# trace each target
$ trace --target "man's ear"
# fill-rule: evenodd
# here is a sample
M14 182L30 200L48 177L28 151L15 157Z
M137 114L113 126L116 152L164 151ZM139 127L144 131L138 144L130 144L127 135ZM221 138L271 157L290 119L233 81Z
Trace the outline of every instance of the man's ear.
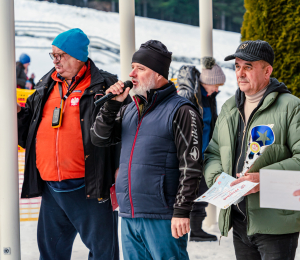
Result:
M266 77L270 77L273 71L273 67L270 65L268 65L265 70L265 75Z
M157 80L159 81L163 79L163 76L157 73Z

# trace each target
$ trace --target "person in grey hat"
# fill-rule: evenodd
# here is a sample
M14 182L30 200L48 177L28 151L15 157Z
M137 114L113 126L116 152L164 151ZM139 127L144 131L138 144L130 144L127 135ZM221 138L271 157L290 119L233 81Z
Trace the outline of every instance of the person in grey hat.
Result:
M260 179L259 169L281 170L283 179L285 170L300 171L300 137L299 133L300 117L300 101L297 97L293 96L284 84L271 76L273 70L274 54L272 47L265 41L257 40L241 42L235 53L226 57L225 61L234 59L235 63L238 88L235 95L225 102L217 120L212 138L205 153L204 174L208 187L212 186L218 179L221 173L224 172L239 179L232 182L231 187L244 181L259 183ZM294 211L265 208L260 208L259 197L260 186L258 185L251 190L237 203L226 209L222 209L219 216L219 225L222 236L227 236L230 229L233 228L233 241L237 260L271 260L294 259L298 243L300 227L300 211Z
M202 153L203 157L206 149L211 138L217 118L217 110L216 97L220 86L224 85L226 78L224 73L213 57L205 57L201 60L203 65L201 74L194 66L185 65L180 68L177 79L178 87L178 94L188 99L198 108L204 123L202 139ZM203 222L206 216L205 208L209 205L205 202L196 202L190 215L191 232L190 235L190 241L202 242L207 241L217 241L217 237L214 235L206 233L203 229ZM207 186L204 179L202 179L199 187L198 196L200 196L208 190Z

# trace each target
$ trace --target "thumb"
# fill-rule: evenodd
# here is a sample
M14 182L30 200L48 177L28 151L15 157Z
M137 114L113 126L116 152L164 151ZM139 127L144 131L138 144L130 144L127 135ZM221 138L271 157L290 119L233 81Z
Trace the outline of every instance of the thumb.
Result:
M295 196L300 196L300 190L296 190L293 194Z
M251 169L253 165L245 172L246 173L243 175L247 176L245 175L249 175L248 174Z

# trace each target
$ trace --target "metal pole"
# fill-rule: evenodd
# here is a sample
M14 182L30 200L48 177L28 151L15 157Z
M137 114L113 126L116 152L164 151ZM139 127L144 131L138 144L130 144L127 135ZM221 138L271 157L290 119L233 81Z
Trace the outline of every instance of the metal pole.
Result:
M213 35L212 37L213 29L213 22L212 15L213 11L212 6L212 0L199 0L200 29L201 51L201 58L209 56L209 57L213 57ZM204 225L209 226L213 225L217 222L216 217L216 207L213 205L209 204L207 208L206 207L207 216L204 221Z
M204 57L208 56L213 57L213 49L212 32L213 28L212 9L212 0L199 0L199 4L200 12L199 10L200 20L200 30L201 50L201 58Z
M131 65L132 57L135 51L135 4L134 0L120 0L119 3L120 25L120 50L121 72L121 80L125 81L126 80L130 79L129 74L131 71Z
M20 230L19 207L19 194L18 171L17 136L17 121L16 92L16 78L15 55L15 41L14 18L14 0L0 0L0 55L1 59L0 68L0 77L2 81L0 85L0 114L1 118L0 139L0 202L0 210L1 214L0 225L0 256L1 260L21 260L20 249Z

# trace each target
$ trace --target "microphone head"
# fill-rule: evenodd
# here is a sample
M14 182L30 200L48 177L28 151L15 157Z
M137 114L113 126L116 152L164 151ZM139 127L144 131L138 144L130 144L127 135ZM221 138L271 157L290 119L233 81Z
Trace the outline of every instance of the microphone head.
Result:
M128 86L131 90L133 86L133 83L132 82L128 80L129 81L125 81L124 84L124 88L125 90Z

